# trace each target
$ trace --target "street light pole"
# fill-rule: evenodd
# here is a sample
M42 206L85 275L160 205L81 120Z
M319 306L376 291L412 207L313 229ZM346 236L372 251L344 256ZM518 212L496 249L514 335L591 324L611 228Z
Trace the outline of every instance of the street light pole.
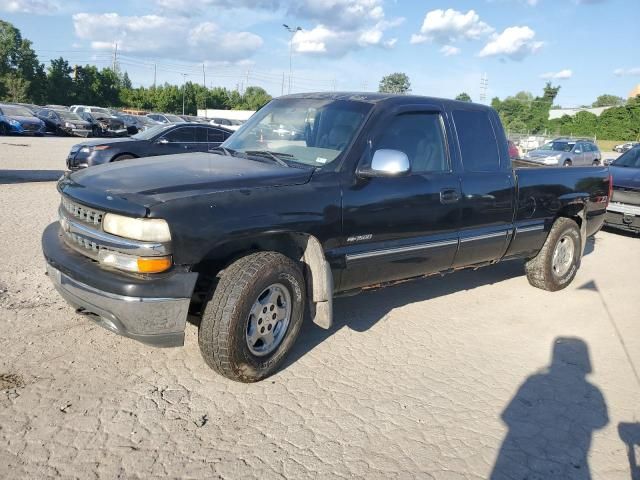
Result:
M186 84L186 80L187 74L183 73L182 72L183 80L183 88L182 115L185 115L185 98Z
M293 27L283 24L284 28L291 33L289 45L289 71L288 90L288 94L292 93L291 92L292 80L292 55L293 51L292 46L293 39L297 31L302 31L302 28L299 26Z

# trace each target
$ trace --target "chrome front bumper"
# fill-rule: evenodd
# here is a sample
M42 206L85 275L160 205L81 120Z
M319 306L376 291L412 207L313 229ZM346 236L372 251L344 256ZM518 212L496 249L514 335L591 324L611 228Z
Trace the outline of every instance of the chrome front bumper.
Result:
M169 347L180 346L184 344L184 331L189 308L190 298L153 298L124 296L102 291L73 279L51 265L47 262L47 272L59 294L81 313L90 314L98 324L118 334L158 347Z

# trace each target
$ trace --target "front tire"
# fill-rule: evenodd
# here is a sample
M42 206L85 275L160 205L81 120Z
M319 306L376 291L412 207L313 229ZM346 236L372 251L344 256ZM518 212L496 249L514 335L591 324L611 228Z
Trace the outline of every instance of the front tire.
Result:
M199 329L199 346L204 360L213 370L232 380L248 383L258 381L274 373L294 343L303 322L305 302L305 283L300 269L290 258L275 252L258 252L240 258L222 272L212 298L205 307Z
M542 248L536 256L525 264L526 275L530 284L535 287L549 291L558 291L569 285L574 278L580 265L582 243L580 230L576 222L570 219L562 217L556 220Z

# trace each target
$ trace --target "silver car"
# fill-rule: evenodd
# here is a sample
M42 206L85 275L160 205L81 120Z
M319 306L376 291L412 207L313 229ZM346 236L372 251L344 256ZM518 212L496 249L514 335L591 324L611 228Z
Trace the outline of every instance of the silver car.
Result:
M587 140L565 139L559 138L547 143L541 147L529 152L524 155L525 160L549 166L581 166L602 165L602 155L598 147L594 142Z

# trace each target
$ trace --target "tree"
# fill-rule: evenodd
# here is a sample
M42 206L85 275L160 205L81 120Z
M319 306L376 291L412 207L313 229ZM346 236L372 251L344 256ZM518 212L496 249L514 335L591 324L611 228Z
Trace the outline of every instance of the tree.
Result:
M10 73L5 75L3 79L5 95L5 100L11 102L27 102L29 97L28 96L30 82L26 80L20 75L16 73Z
M472 100L471 98L466 92L462 92L455 97L455 100L468 102L472 102Z
M620 106L625 104L625 100L621 97L614 95L608 94L604 94L597 97L596 101L592 103L592 107Z
M251 86L246 89L239 109L254 110L258 110L268 103L273 98L263 88L255 86Z
M388 93L405 94L411 91L411 84L408 76L404 73L397 73L399 72L387 75L383 77L379 84L379 92L384 93Z
M47 85L46 89L47 103L67 105L73 103L74 95L74 82L70 75L73 71L68 62L61 57L60 58L51 60L47 75Z

